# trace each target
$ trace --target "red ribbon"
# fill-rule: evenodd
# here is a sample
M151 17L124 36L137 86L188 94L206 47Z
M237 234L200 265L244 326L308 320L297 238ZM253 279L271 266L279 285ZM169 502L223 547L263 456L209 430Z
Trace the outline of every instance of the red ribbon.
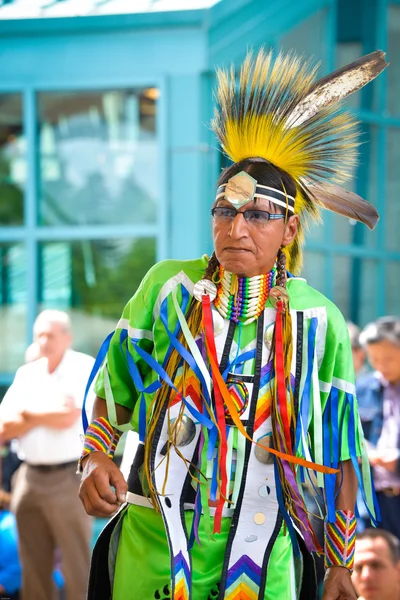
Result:
M289 454L292 454L292 447L290 425L287 402L287 394L285 377L284 362L283 333L283 315L280 309L282 307L277 307L275 331L275 368L277 384L277 397L280 415L282 419L284 436Z
M214 533L220 533L221 529L222 514L227 492L227 475L226 466L227 448L226 425L223 395L214 369L212 369L212 373L216 418L220 435L219 470L221 480L220 491L220 497L216 509L214 519ZM218 364L214 335L212 313L209 295L202 295L203 319L207 349L213 360L211 362Z

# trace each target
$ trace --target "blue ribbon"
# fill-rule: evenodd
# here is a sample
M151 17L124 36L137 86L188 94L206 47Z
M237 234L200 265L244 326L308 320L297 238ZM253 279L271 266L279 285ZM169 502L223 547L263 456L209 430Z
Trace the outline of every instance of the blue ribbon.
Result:
M85 434L88 426L88 421L86 413L86 403L88 394L91 386L105 358L107 354L111 339L114 334L114 330L106 337L101 346L97 355L88 380L85 391L82 406L82 425Z
M310 319L308 335L308 350L307 355L308 363L307 374L302 396L301 401L301 408L300 408L298 420L296 428L296 448L299 448L301 437L301 422L302 421L304 427L308 428L308 419L310 403L311 380L312 376L315 340L318 321L316 317ZM301 416L301 420L300 422L300 414Z
M202 373L193 357L190 353L179 341L176 336L175 331L173 334L169 329L167 315L167 298L165 298L161 306L160 313L160 318L163 324L172 346L176 349L179 354L187 363L201 383L205 398L209 406L211 406L211 400L208 393L207 385ZM203 415L196 411L197 415L197 420L209 430L215 428L214 423L204 415ZM179 393L168 376L164 369L162 369L163 373L162 377L167 383L171 387ZM155 364L161 369L151 356L150 358L156 370ZM195 410L188 405L182 395L183 399L191 412Z
M235 358L231 363L229 363L222 375L224 380L226 381L229 372L231 372L234 366L239 365L245 362L254 358L256 353L256 352L257 351L254 349L247 351L238 356L238 354Z
M332 387L331 391L326 402L323 418L324 434L323 438L324 458L324 465L338 468L338 390ZM325 474L325 485L327 509L328 522L335 522L336 518L335 497L336 474ZM331 436L327 435L329 430L331 431ZM331 459L332 452L332 461Z
M185 286L181 285L182 294L182 298L181 311L185 314L188 305L189 299L189 293ZM163 362L164 367L166 363L173 348L171 344L169 344L166 355ZM164 312L166 320L168 324L168 304L165 298L163 305L165 301ZM178 334L180 329L180 324L178 319L175 327L174 334L175 338Z
M157 375L167 383L167 385L180 394L179 390L176 388L168 374L162 366L156 361L154 357L143 349L131 338L131 342L136 352L144 361ZM191 406L183 396L181 396L184 403L188 410L195 419L195 420L209 429L215 426L206 416L201 414L198 410ZM132 359L132 363L137 372L137 367ZM161 382L157 381L158 387L161 387ZM168 330L169 335L173 338L173 334ZM147 389L142 391L147 393ZM127 355L130 356L128 351Z
M265 385L271 381L271 380L275 375L275 374L272 361L270 361L267 365L267 370L265 374L261 377L260 382L260 389L262 389Z
M297 558L300 554L300 551L296 534L295 530L290 517L286 509L283 497L282 489L278 471L276 458L274 456L274 474L276 486L276 492L279 509L283 516L285 522L287 526L292 544L294 554Z
M197 484L196 496L195 501L195 505L192 523L190 535L188 543L188 547L189 551L193 547L196 536L196 520L201 518L202 510L202 505L200 489L201 484ZM199 545L202 545L198 536L197 541Z
M171 344L188 364L196 376L199 380L202 387L204 398L210 410L212 402L208 392L207 384L204 378L201 370L197 364L194 358L190 353L179 341L175 333L173 334L169 329L167 315L167 298L165 298L161 306L160 313L160 317L168 336ZM216 446L219 435L218 428L211 420L207 419L207 424L203 422L208 430L209 430L207 448L207 460L212 460L214 455L214 450ZM203 414L207 411L204 411L202 416L203 420L207 418Z
M374 487L372 487L372 491L374 506L376 510L376 518L370 511L367 501L361 473L358 461L356 445L354 408L354 399L352 394L346 392L346 401L349 407L349 418L348 435L350 455L354 469L356 474L364 503L366 507L372 523L377 526L380 520L381 520L379 506L376 497Z
M213 470L211 483L210 490L210 499L215 502L218 486L218 481L217 477L218 469L218 455L213 458Z
M128 342L129 338L126 330L122 330L120 336L120 342L121 352L124 352L124 344L126 349L125 354L129 373L140 398L139 403L139 440L144 444L146 431L146 417L147 409L144 394L146 393L151 394L158 390L161 386L160 382L157 380L151 383L149 386L145 387L138 367L133 358L129 350L129 346ZM136 351L139 348L137 339L131 337L131 342Z

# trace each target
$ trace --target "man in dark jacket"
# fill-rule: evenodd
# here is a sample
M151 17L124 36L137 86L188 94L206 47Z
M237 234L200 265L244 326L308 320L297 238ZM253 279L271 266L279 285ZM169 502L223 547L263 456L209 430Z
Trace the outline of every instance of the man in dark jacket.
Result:
M368 325L361 334L361 343L365 347L369 361L375 371L357 381L357 394L365 436L368 441L368 454L370 463L373 468L374 481L381 510L382 522L380 526L400 538L400 375L400 317L384 317Z

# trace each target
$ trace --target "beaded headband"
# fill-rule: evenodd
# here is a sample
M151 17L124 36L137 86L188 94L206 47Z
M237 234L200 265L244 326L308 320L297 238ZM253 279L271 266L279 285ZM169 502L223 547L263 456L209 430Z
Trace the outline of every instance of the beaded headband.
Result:
M280 190L267 186L261 185L252 177L247 173L242 171L229 179L227 183L219 186L217 190L216 200L224 198L237 208L242 206L252 201L256 198L266 199L275 204L286 209L294 214L294 208L295 198Z

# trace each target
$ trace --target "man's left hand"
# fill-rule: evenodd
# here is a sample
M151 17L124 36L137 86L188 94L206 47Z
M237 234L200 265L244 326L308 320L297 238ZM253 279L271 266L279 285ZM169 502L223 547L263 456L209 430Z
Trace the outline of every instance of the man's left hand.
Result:
M351 573L347 568L338 566L329 568L326 570L323 586L323 591L322 600L357 600L357 596L354 589L351 578Z

